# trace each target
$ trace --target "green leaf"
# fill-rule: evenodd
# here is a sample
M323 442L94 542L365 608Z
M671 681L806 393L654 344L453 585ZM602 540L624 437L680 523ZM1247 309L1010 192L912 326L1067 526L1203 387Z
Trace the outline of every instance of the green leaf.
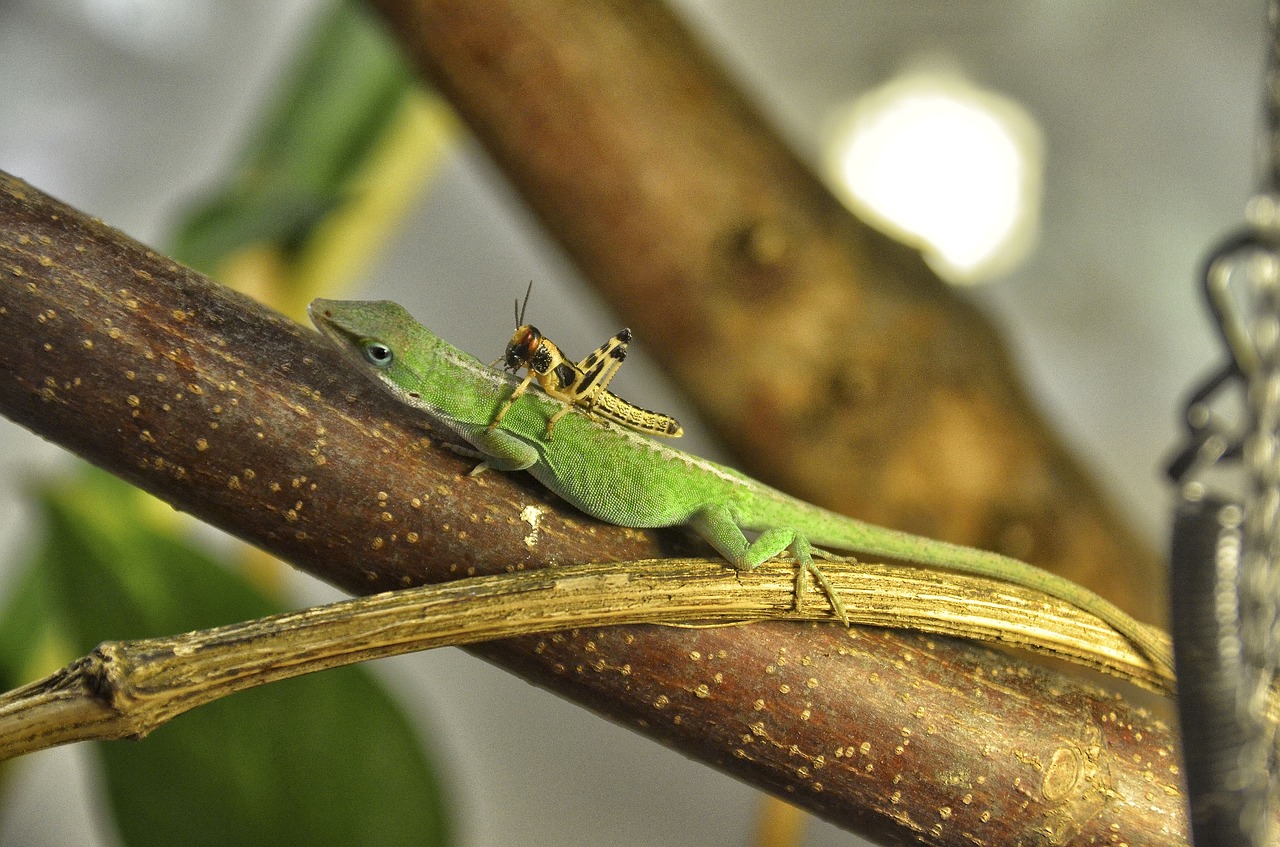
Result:
M312 231L341 201L336 194L327 194L297 186L280 184L261 188L237 186L189 214L180 232L175 236L172 253L183 262L206 272L213 272L222 259L250 245L259 244L276 244L287 254L298 250Z
M344 1L335 4L324 14L285 83L278 100L240 160L236 177L224 191L192 212L172 240L175 257L208 273L228 254L254 244L273 243L287 251L296 250L317 223L345 197L349 181L406 100L415 83L410 69L377 23L363 7Z
M400 711L366 672L347 667L242 692L180 716L140 742L110 742L95 744L105 772L105 786L125 845L230 845L253 844L435 845L447 843L448 828L440 788L415 735ZM48 529L38 557L49 573L64 625L77 650L86 653L102 640L155 636L258 617L275 610L262 596L197 550L150 526L137 492L112 477L95 471L73 485L46 492L42 499Z
M0 614L0 690L9 690L33 678L39 673L37 667L41 650L51 639L52 600L50 596L47 572L43 569L30 564L21 570Z

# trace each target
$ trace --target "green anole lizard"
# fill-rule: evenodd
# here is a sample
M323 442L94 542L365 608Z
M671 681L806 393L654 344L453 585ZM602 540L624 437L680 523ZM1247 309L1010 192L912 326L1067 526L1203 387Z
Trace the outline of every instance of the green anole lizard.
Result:
M800 566L796 602L802 597L805 574L813 574L843 620L843 606L813 561L813 545L867 555L875 555L1003 580L1043 592L1096 616L1125 636L1159 671L1172 674L1160 632L1133 619L1115 605L1072 581L1003 555L921 537L861 522L788 496L734 470L656 442L608 421L595 421L577 410L560 421L553 441L545 437L548 420L564 406L539 392L528 392L510 408L499 429L489 425L517 382L440 339L394 302L314 300L308 309L313 322L328 339L357 358L365 372L406 404L421 411L468 442L482 461L476 470L527 471L542 484L581 511L612 524L635 528L687 526L695 530L737 569L750 570L789 549ZM760 533L750 542L743 530Z

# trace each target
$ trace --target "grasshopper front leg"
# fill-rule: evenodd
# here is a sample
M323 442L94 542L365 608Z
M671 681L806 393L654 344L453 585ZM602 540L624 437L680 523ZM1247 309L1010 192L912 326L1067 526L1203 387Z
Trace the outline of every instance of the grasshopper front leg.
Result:
M512 406L525 392L536 375L534 371L530 370L521 382L504 402L487 427L487 431L491 432L495 430Z

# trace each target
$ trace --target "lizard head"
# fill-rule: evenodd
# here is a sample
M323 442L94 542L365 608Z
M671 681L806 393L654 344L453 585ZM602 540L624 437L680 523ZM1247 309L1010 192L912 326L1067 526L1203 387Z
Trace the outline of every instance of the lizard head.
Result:
M313 323L327 339L359 360L368 374L398 395L407 395L419 390L432 369L435 351L440 342L436 336L412 318L404 308L391 301L344 301L317 299L308 306L308 313Z

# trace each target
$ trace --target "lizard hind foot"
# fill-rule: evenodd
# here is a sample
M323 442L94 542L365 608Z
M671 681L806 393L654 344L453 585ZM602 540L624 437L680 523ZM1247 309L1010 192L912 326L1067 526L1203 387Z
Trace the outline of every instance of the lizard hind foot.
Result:
M816 585L825 596L837 618L847 627L852 625L847 612L835 589L822 570L813 560L815 555L820 558L835 560L844 560L845 558L811 546L804 539L797 537L792 546L792 554L798 566L795 603L798 613L802 608L802 600L806 590L806 574L811 575Z
M847 611L834 588L824 573L810 558L809 560L800 563L801 573L806 571L812 575L816 584L830 603L832 610L845 627L852 626ZM799 608L801 596L797 595L797 608ZM798 582L797 589L803 588Z

